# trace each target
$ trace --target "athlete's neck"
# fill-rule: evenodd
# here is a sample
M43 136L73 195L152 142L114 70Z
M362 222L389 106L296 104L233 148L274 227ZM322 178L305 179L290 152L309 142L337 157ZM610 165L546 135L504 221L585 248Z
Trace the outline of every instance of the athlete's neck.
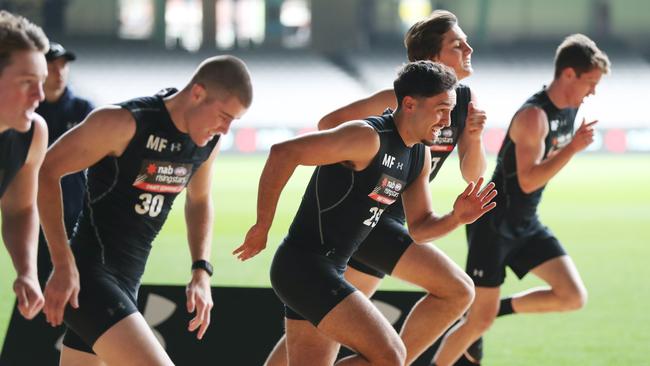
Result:
M185 90L181 90L165 98L164 99L164 103L167 110L171 118L172 122L180 132L184 133L188 133L187 124L185 117L185 110L183 107L187 105L185 99L187 98L187 94Z
M414 138L412 131L409 129L409 125L410 125L406 119L406 116L401 112L399 108L393 113L393 119L399 135L403 142L405 146L410 147L421 141Z
M564 109L570 107L569 101L565 94L564 88L558 79L552 81L550 85L546 88L546 92L549 98L554 105L559 109Z

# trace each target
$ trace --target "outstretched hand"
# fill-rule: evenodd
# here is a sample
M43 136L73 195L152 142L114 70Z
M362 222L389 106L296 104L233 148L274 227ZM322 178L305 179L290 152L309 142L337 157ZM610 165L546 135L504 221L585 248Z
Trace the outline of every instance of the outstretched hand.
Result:
M467 224L472 223L482 216L482 215L496 207L496 202L491 202L497 194L495 189L495 184L491 182L481 189L484 180L481 176L476 183L470 182L464 192L459 195L454 204L453 211L461 224Z
M263 228L256 224L251 227L248 232L245 239L243 244L242 244L231 253L234 255L236 255L239 260L244 261L253 257L262 251L266 246L268 234L268 228Z

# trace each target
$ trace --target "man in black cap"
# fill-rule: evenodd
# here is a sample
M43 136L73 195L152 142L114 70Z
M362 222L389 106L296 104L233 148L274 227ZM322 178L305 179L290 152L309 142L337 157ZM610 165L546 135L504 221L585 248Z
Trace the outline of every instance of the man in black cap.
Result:
M69 62L76 59L76 55L64 48L61 44L51 42L49 51L45 55L48 68L48 75L44 83L43 88L45 99L36 110L46 121L49 133L48 146L57 140L60 136L80 122L91 112L94 107L92 103L85 99L75 96L67 85L69 72ZM83 171L66 176L61 180L64 208L64 219L68 238L72 233L82 206L85 189L85 175ZM38 273L40 285L44 286L51 271L52 266L45 238L41 230L39 237L38 264Z

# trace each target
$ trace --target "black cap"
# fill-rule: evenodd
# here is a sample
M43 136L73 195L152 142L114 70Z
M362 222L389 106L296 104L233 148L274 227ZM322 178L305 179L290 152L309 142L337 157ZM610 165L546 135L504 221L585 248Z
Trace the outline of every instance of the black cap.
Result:
M76 55L73 53L67 50L59 43L51 42L49 50L45 56L47 61L51 61L56 59L62 57L68 60L68 61L72 61L76 59Z

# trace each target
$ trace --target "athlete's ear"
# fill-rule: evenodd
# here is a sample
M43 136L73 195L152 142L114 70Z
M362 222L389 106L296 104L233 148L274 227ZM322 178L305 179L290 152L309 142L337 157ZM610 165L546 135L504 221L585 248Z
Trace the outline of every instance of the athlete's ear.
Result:
M577 78L577 75L575 71L572 67L565 67L567 68L563 69L561 74L564 79L571 80Z
M415 108L417 104L417 100L414 98L410 96L405 96L402 100L402 105L401 103L402 109L411 111Z
M204 100L207 98L207 91L204 85L200 83L194 83L190 89L190 93L192 100L198 104L199 104Z

